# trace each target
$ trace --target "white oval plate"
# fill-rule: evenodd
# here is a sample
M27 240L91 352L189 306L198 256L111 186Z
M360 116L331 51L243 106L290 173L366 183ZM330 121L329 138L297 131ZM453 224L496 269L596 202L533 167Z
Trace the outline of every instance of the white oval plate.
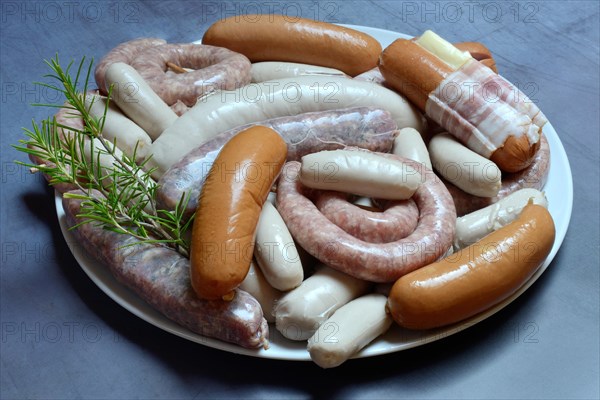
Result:
M517 292L496 306L460 323L439 329L424 331L414 331L406 330L394 325L387 334L374 341L357 354L354 358L368 357L396 352L430 343L463 330L491 316L509 304L529 288L547 268L556 254L565 237L571 216L573 199L573 186L571 170L565 150L554 128L549 122L544 128L551 150L551 163L548 180L544 189L549 202L549 209L556 226L556 238L549 256L538 270ZM264 358L304 361L310 361L310 356L306 349L306 342L295 342L285 339L271 324L270 329L270 348L257 350L247 349L215 339L203 337L188 330L171 321L155 310L128 289L116 281L105 266L90 257L83 251L67 228L60 195L55 197L58 219L65 239L80 266L98 287L119 304L137 316L163 330L197 343L230 352ZM366 32L379 40L384 48L397 38L410 36L394 32L375 28L347 25L352 28Z

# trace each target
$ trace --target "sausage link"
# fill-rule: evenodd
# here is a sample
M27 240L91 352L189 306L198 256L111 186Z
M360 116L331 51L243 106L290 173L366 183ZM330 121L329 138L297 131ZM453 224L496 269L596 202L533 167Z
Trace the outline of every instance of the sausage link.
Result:
M515 220L471 245L437 262L431 264L399 279L392 288L388 300L388 309L395 321L402 327L410 329L430 329L444 326L462 321L498 304L513 294L529 280L550 253L555 239L555 225L551 215L545 208L534 204L527 204Z
M385 209L380 212L367 210L349 202L347 194L334 191L315 191L314 202L319 211L332 222L354 237L369 243L389 243L404 238L413 232L418 222L419 211L413 199L387 202Z
M487 206L495 203L499 200L520 189L527 188L531 188L541 190L544 186L547 180L550 167L550 148L545 135L541 135L540 142L540 146L530 166L523 170L515 173L503 173L502 178L502 185L497 196L490 198L474 196L467 193L450 183L445 181L447 189L453 197L458 216L462 216Z
M390 154L384 156L407 163L421 174L422 182L413 197L420 212L418 225L412 234L405 238L391 243L367 243L350 235L327 219L309 199L310 191L301 185L299 178L300 162L288 162L284 168L277 187L277 198L278 208L291 233L299 244L311 254L327 265L353 276L373 282L390 282L409 272L435 261L450 248L454 236L456 213L453 201L443 183L432 171L425 168L422 164Z
M290 18L284 15L279 15L271 13L229 17L220 20L209 26L202 39L203 43L229 48L246 55L252 62L265 61L283 61L313 64L339 69L352 76L356 75L375 66L381 50L381 44L373 37L365 33L346 27L299 17Z
M379 198L389 200L406 200L413 196L420 183L420 175L408 165L398 161L383 157L375 153L358 152L341 149L337 150L316 152L303 157L301 161L302 165L300 173L300 180L303 185L314 189L333 190L373 198Z
M189 260L173 250L160 245L140 243L137 239L130 235L113 232L93 223L87 223L78 226L72 231L82 247L90 254L108 266L115 278L134 292L145 301L168 318L194 332L207 337L212 337L249 348L263 347L268 345L268 326L258 302L246 292L237 289L233 301L214 300L210 301L199 299L192 290L189 275ZM81 199L62 198L68 226L73 227L83 221L76 216L80 213Z
M304 273L300 258L294 242L284 222L273 204L267 201L263 204L255 234L255 244L254 253L255 259L264 276L271 286L282 291L286 291L291 290L300 285L304 278Z
M483 157L465 146L448 133L442 133L433 137L429 143L428 149L434 168L441 176L466 192L477 196L486 197L493 197L497 195L501 185L501 172L497 165L492 161Z
M387 313L386 308L387 296L373 293L358 298L348 303L336 311L325 323L321 325L316 333L309 339L307 349L313 361L322 368L330 368L338 366L354 355L373 340L387 331L390 327L393 321L392 317Z
M369 107L356 107L340 110L306 113L288 117L281 117L242 126L226 131L191 151L181 160L170 168L160 179L157 194L157 202L160 209L173 210L185 193L190 196L186 209L186 215L190 216L197 208L197 199L204 180L213 162L223 145L239 132L255 125L267 126L278 132L284 139L288 146L287 160L299 160L302 156L317 151L338 149L348 145L356 146L379 152L386 152L390 150L396 133L396 124L389 113L381 109Z
M474 243L498 229L512 222L518 217L525 206L530 203L539 205L545 208L549 207L545 194L535 189L525 188L517 191L499 200L493 204L458 218L456 222L456 233L454 243L454 250L457 251Z
M323 323L339 308L350 301L364 294L369 290L371 285L367 282L353 277L326 266L319 266L315 273L303 281L301 285L284 295L278 302L274 310L277 330L285 337L291 340L308 340L319 327Z

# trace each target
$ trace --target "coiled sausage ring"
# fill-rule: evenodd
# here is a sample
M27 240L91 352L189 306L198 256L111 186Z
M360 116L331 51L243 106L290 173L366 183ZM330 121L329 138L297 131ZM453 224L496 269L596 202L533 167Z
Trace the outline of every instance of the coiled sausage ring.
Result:
M417 162L389 154L380 155L406 163L421 175L421 184L412 198L419 208L419 218L417 228L408 237L389 243L369 243L354 237L327 219L317 208L309 198L311 189L304 187L299 180L300 162L289 162L285 165L277 187L277 199L278 209L293 236L302 247L322 262L335 269L361 279L376 282L392 282L405 274L437 260L450 248L454 236L456 212L453 200L443 183L433 172Z
M104 75L108 66L116 62L121 62L131 65L144 79L155 92L161 97L164 102L171 106L181 102L190 107L194 105L199 97L215 90L232 90L250 83L251 75L251 62L243 55L224 48L198 44L168 44L162 39L142 38L123 43L112 50L100 61L95 71L96 82L102 94L106 94L105 80ZM177 73L172 71L173 66L179 71L190 71L183 73Z

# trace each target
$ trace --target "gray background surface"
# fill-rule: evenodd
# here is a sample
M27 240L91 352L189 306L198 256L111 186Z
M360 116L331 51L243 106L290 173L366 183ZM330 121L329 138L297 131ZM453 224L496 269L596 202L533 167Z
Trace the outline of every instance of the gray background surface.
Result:
M106 2L102 1L50 2L1 1L1 246L1 398L82 398L378 398L599 398L599 9L596 1L456 2L390 1L193 2L151 1ZM26 158L9 146L22 138L21 128L47 116L50 110L32 107L29 103L62 101L48 91L31 84L48 71L42 61L59 53L61 60L79 59L83 55L97 59L119 43L140 36L162 37L171 42L187 42L199 39L206 28L220 17L261 10L336 22L371 26L416 35L430 27L451 41L482 41L493 50L501 73L513 82L531 83L536 90L535 99L557 130L568 155L573 173L575 204L565 242L547 271L523 296L495 316L463 332L429 345L396 354L348 362L339 368L325 372L312 363L255 359L215 350L175 337L137 318L111 300L86 277L70 253L57 225L53 194L40 176L31 176L11 162Z

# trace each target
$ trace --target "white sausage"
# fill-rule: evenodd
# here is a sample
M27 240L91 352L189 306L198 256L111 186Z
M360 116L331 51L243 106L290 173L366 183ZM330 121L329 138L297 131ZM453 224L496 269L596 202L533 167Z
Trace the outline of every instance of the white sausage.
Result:
M464 191L475 196L486 197L493 197L497 195L501 187L501 172L495 163L488 159L483 157L464 146L447 133L443 133L437 135L432 138L429 144L429 152L434 168L447 180Z
M120 165L117 159L123 159L123 152L117 147L114 148L114 156L108 153L99 138L95 138L91 141L85 137L85 145L83 146L84 156L92 169L96 170L100 166L100 173L104 178L101 182L107 186L113 184L113 176L111 171L120 169ZM144 209L150 213L151 207L148 203ZM137 174L142 177L144 173L143 171L139 170ZM123 187L123 183L116 182L119 187ZM108 143L109 147L112 148L112 143ZM91 144L91 143L93 143L93 149Z
M320 325L324 322L339 308L353 299L365 294L369 287L370 283L350 276L328 267L322 266L311 276L304 281L301 285L284 296L278 303L275 308L276 327L282 335L291 340L307 340L313 335Z
M508 224L517 218L520 214L522 210L529 201L547 208L548 204L546 197L543 193L535 189L526 188L517 191L484 208L478 210L457 219L454 246L456 251L474 243L490 233Z
M267 201L263 205L257 226L254 253L257 262L267 281L275 288L282 291L287 291L298 287L302 282L304 278L304 274L303 269L297 249L290 233L285 223L273 204Z
M322 324L314 335L309 340L307 348L313 361L322 368L330 368L338 366L354 355L369 343L389 329L393 321L391 316L386 311L387 296L373 293L361 297L350 302L338 309L326 322Z
M248 273L238 288L247 292L257 300L261 306L265 319L270 323L275 322L275 319L273 309L277 301L282 295L282 293L271 286L266 280L263 274L253 261L250 265Z
M412 197L420 184L420 174L412 167L399 161L386 158L372 153L344 150L335 150L331 151L323 151L306 155L301 160L300 180L304 186L316 189L331 190L356 194L362 196L393 200L403 200Z
M420 133L415 128L402 128L396 137L393 144L392 153L421 163L431 170L432 166L427 148Z
M307 112L331 110L356 106L373 106L388 110L396 122L398 128L411 127L422 129L423 117L405 98L390 90L373 83L332 76L301 76L292 78L271 81L247 85L234 91L219 91L209 96L199 99L196 105L179 118L174 124L165 130L152 146L153 157L150 161L148 167L157 167L154 177L159 177L171 166L191 150L219 133L241 125L278 117L295 115Z
M255 83L304 75L321 75L346 76L343 71L331 68L307 64L286 62L270 61L262 62L253 63L251 67L251 82Z
M170 108L150 87L134 68L124 63L118 62L110 65L106 71L105 78L108 92L109 85L114 84L112 98L122 111L148 133L153 140L156 140L166 128L172 125L178 117Z
M131 157L136 150L136 161L141 162L147 157L150 150L151 143L151 139L147 133L134 122L123 114L113 102L111 101L106 109L106 98L100 95L86 94L85 101L91 115L96 118L103 118L106 110L106 116L103 121L103 125L102 136L111 142L116 141L117 147L121 149L124 153Z

